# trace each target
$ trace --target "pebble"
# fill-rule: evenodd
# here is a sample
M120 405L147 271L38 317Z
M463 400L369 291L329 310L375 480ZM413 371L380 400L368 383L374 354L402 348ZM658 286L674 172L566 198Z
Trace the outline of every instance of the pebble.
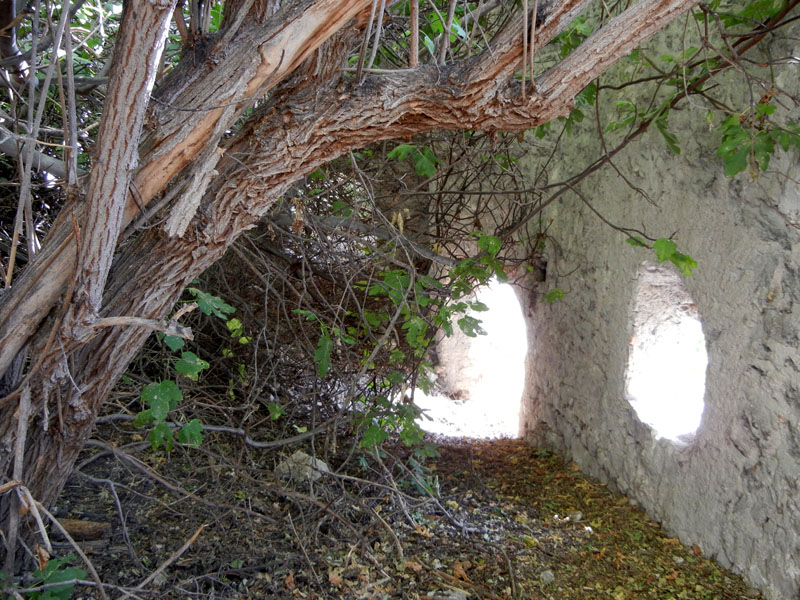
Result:
M437 600L468 600L468 595L466 591L460 590L448 590L445 595L441 596L436 596Z
M540 578L544 583L549 584L553 583L555 579L553 572L549 570L545 570L540 574Z

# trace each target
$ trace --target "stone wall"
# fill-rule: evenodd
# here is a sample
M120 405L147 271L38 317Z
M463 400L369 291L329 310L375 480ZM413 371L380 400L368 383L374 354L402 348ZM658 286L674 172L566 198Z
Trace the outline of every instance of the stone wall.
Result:
M624 236L603 223L576 195L563 199L546 213L551 219L547 280L523 298L530 349L520 426L527 441L565 453L583 469L638 501L667 531L744 576L770 599L796 599L800 585L800 200L800 158L794 152L773 161L773 172L754 181L748 174L726 179L721 160L713 156L720 134L703 126L703 110L671 114L670 125L680 139L682 155L671 155L655 130L616 157L616 167L649 198L649 202L611 168L600 172L579 186L586 200L610 222L646 230L653 238L674 235L680 249L699 261L699 269L684 281L702 320L708 355L704 411L699 429L688 445L657 438L638 418L626 398L626 371L633 328L637 275L643 261L654 259L651 251L626 245ZM550 182L562 179L600 152L597 136L587 129L547 170ZM779 73L779 83L797 92L800 68L794 65ZM555 287L567 292L562 302L543 303L542 292ZM775 56L800 55L798 42ZM528 159L531 174L538 168L534 152ZM735 75L726 84L742 83Z

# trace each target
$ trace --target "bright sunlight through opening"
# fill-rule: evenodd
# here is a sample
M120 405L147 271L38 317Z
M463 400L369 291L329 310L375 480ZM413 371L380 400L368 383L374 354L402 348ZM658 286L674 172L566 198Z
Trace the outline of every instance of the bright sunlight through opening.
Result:
M415 403L424 410L429 418L422 418L419 423L424 430L448 436L482 438L517 437L519 432L519 412L524 380L524 363L527 342L522 310L511 286L493 280L489 286L478 291L476 299L488 307L489 311L472 314L483 321L481 325L487 334L471 338L457 332L438 347L441 368L456 368L459 375L459 384L465 385L464 394L457 399L443 395L427 395L417 388L415 392Z
M636 300L634 334L631 341L627 379L627 398L641 421L652 427L658 438L665 438L677 443L688 443L699 426L704 406L705 374L708 361L704 338L697 308L677 271L667 267L644 264L639 272L639 286Z

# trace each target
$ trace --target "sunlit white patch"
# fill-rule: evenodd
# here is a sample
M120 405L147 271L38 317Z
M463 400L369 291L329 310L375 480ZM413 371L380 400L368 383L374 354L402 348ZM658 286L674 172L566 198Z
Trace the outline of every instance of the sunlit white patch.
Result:
M664 438L677 442L686 442L700 425L704 405L705 375L708 359L698 311L678 274L661 267L640 270L640 279L636 310L637 315L630 350L628 371L627 398L641 421L652 427L658 438Z
M420 425L427 431L443 435L480 438L517 437L519 428L519 410L524 381L524 363L527 342L523 317L519 302L510 285L494 282L478 292L476 299L489 307L488 311L474 314L487 334L468 339L469 347L468 354L470 377L475 383L469 391L468 397L458 401L442 396L428 396L420 390L415 390L415 403L424 410L429 418L421 418Z

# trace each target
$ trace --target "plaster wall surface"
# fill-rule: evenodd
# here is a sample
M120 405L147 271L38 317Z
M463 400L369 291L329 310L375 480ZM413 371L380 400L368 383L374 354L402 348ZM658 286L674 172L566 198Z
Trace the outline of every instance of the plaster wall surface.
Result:
M671 156L655 130L619 154L613 162L630 184L608 167L582 183L579 190L592 207L614 224L642 229L655 238L674 235L679 249L698 261L699 269L684 281L702 319L708 355L704 413L692 443L680 446L657 436L638 419L626 397L626 371L633 328L637 278L642 261L655 259L653 252L624 244L625 236L606 225L574 194L550 208L547 280L523 298L529 350L520 426L527 441L565 453L583 469L639 502L667 531L744 576L772 600L797 598L800 587L800 183L800 157L790 152L773 161L771 172L754 181L747 173L726 179L721 160L713 156L720 137L716 129L703 129L703 110L671 113L670 128L678 135L683 153ZM589 127L569 144L569 155L559 155L548 170L548 181L560 181L601 153L596 133ZM779 72L778 83L797 93L798 67ZM543 303L542 292L557 287L567 292L562 302ZM782 55L800 56L800 46L784 48ZM527 158L531 174L537 169L535 153ZM735 75L726 84L743 85Z

